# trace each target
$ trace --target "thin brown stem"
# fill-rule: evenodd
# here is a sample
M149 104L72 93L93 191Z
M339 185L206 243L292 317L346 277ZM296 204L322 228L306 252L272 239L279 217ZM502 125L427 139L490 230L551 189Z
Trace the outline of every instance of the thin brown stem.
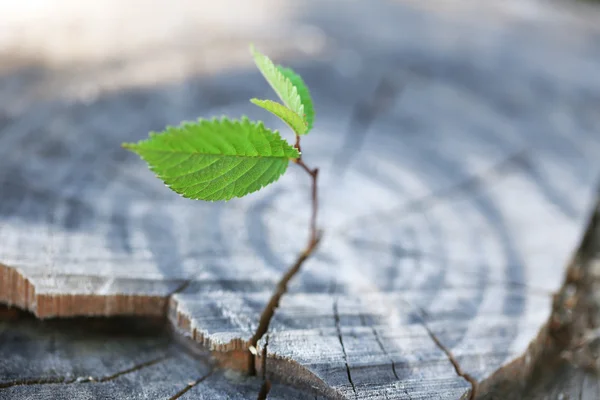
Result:
M306 165L302 159L300 142L301 136L296 134L296 142L294 146L300 154L300 157L294 161L308 173L312 180L311 185L311 201L312 209L309 228L310 232L307 248L311 247L311 244L317 241L318 232L317 227L318 201L318 186L317 181L319 169L317 168L311 169Z
M318 186L317 181L319 168L311 169L299 158L296 163L306 171L310 176L312 180L311 189L311 199L312 209L309 228L310 233L309 238L309 243L306 247L310 247L310 243L317 241L318 231L317 226L318 204Z
M296 141L294 147L299 151L297 152L301 153L300 140L300 135L297 135L296 133L295 138L296 136Z
M311 169L305 164L301 157L293 161L304 169L308 173L311 178L311 214L309 226L309 239L304 249L298 256L295 262L282 277L278 283L273 294L264 309L259 320L259 324L249 343L249 347L255 351L250 351L250 360L249 371L252 375L256 374L255 356L255 352L258 341L266 334L271 320L282 296L287 292L287 287L289 282L299 271L302 265L311 255L319 243L321 238L321 232L317 229L318 193L318 168ZM295 147L300 151L300 138L297 134Z

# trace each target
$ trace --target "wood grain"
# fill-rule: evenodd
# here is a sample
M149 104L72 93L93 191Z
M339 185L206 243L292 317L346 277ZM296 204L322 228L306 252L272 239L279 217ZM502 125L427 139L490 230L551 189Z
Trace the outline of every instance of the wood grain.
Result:
M198 352L193 356L182 347L172 342L161 321L156 319L131 319L123 318L112 320L94 318L41 321L34 320L31 316L21 314L9 321L0 321L0 399L122 399L126 400L143 399L153 400L164 399L210 399L219 398L242 399L255 397L261 385L261 380L215 370L207 353ZM288 399L303 399L303 393L275 384L270 398Z
M481 382L478 399L515 398L540 399L545 398L567 398L590 399L598 398L600 391L600 380L597 374L600 370L599 353L600 299L598 295L600 287L600 199L578 251L567 269L563 285L553 297L552 312L546 323L521 357L506 365Z
M287 28L261 36L261 49L298 69L312 90L318 112L314 130L302 146L308 163L321 168L321 222L325 235L317 253L292 282L257 350L267 349L267 376L332 398L457 398L469 388L431 334L450 350L464 371L481 381L525 351L551 312L551 293L560 287L564 269L583 233L600 176L600 83L593 78L600 65L597 25L585 23L597 14L571 11L572 19L499 14L491 11L451 13L398 3L351 4L341 13L334 2L311 3L286 10ZM52 68L39 65L3 71L0 83L0 155L0 302L32 311L39 318L86 316L167 316L177 331L212 350L240 356L233 364L243 367L250 340L274 287L303 244L308 217L306 176L293 168L275 186L241 200L211 204L185 200L165 189L136 157L119 148L120 142L141 139L149 131L199 116L246 114L283 129L282 125L245 102L248 97L270 96L266 84L236 56L221 59L222 73L201 61L247 39L242 33L232 39L219 30L210 40L176 52L186 73L176 79L168 71L179 67L158 62L171 54L162 46L144 56L121 55L122 70L97 59L84 69L62 60ZM307 23L316 47L306 50L294 38ZM141 64L154 79L151 84L135 80ZM290 53L310 57L310 61L289 58ZM110 381L95 386L110 391ZM98 82L87 98L90 82Z

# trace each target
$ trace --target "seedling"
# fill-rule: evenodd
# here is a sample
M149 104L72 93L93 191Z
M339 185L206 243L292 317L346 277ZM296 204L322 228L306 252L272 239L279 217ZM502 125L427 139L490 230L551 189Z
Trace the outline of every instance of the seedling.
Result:
M312 254L320 239L320 233L317 229L317 215L318 201L317 186L318 168L309 168L302 159L301 136L306 135L312 129L314 118L314 109L309 91L302 78L291 69L276 65L266 56L260 53L251 46L251 52L258 68L284 104L269 100L251 99L252 103L274 114L286 123L295 134L295 141L293 145L282 139L277 131L268 129L260 121L254 122L245 117L238 120L226 118L200 119L194 122L184 122L177 126L170 126L160 133L151 132L148 139L135 143L124 143L124 147L138 154L167 186L184 197L192 199L209 201L226 200L250 194L279 179L287 169L289 161L299 165L311 178L311 213L308 242L296 261L282 278L261 316L258 328L249 344L250 350L254 349L259 339L265 334L279 300L286 290L288 282L299 270L304 261ZM254 352L250 367L252 373L254 367Z

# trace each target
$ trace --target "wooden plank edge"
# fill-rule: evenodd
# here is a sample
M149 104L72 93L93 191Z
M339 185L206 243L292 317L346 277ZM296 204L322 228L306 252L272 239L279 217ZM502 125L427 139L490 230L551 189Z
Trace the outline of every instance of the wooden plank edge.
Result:
M263 363L261 357L253 357L250 351L250 338L236 338L226 343L217 343L208 335L204 335L198 328L193 327L190 317L180 310L172 292L166 296L153 296L114 294L106 295L89 294L83 295L55 295L37 294L35 284L17 268L0 263L0 303L30 312L38 319L76 317L92 317L96 316L107 317L127 316L144 317L167 317L178 341L188 339L186 347L193 352L208 350L216 363L220 367L246 373L252 371L250 364L255 363L254 371L259 375L263 374L262 367ZM289 384L331 398L342 398L340 394L311 372L293 360L270 355L269 365L278 373L270 374L274 381ZM188 342L198 345L195 349Z
M170 295L161 296L115 294L106 295L94 294L37 294L35 286L28 277L22 274L18 269L0 263L0 302L9 306L14 306L33 313L39 319L59 317L94 316L136 316L165 317L166 309Z
M9 306L15 306L24 310L30 311L37 315L36 311L35 290L28 278L24 276L16 269L0 263L0 302L7 304Z

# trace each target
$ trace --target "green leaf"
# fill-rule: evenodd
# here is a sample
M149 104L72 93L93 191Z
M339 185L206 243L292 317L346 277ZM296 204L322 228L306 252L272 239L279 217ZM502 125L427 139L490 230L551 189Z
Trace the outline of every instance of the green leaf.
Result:
M285 106L279 103L269 100L250 99L250 101L254 104L272 113L281 119L287 124L289 125L291 129L299 135L305 134L307 130L307 125L303 118Z
M188 198L212 201L219 200L227 200L254 192L275 181L286 171L290 159L299 158L298 151L281 138L277 132L265 128L261 122L255 123L244 117L240 120L218 119L185 122L175 127L167 127L163 133L150 133L150 137L137 143L124 143L124 147L136 153L149 164L150 169L174 191Z
M299 95L304 108L304 118L308 126L305 134L309 132L312 129L314 120L315 113L313 104L311 96L308 88L301 77L290 68L286 68L278 64L277 68L285 77L289 79L296 88Z
M251 45L251 50L257 67L285 105L294 112L303 118L304 116L304 107L297 89L293 84L290 79L283 75L283 74L273 63L268 57L260 53Z

